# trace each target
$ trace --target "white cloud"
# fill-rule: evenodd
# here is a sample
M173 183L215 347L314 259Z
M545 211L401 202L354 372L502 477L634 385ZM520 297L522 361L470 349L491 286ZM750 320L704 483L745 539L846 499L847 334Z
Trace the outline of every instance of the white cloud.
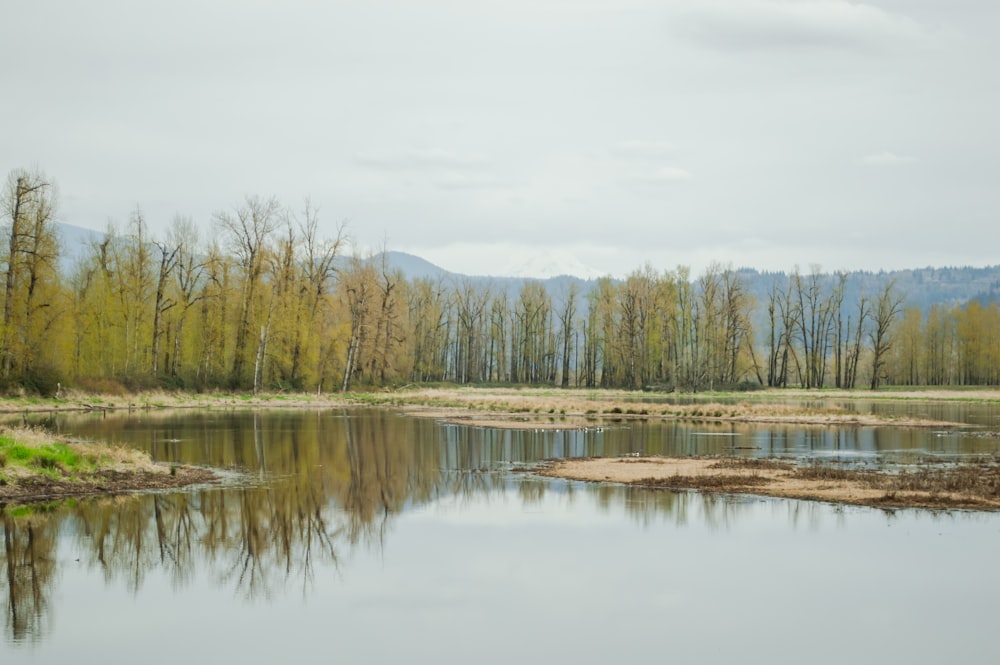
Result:
M479 173L465 173L454 171L449 171L435 181L438 186L447 189L469 189L492 188L504 188L511 187L512 184L490 175Z
M659 169L650 175L645 175L633 178L631 180L638 183L657 186L666 186L684 182L692 178L692 174L684 169L673 166L668 166Z
M661 158L670 154L673 150L673 146L668 143L655 141L628 140L621 142L614 146L613 152L622 156L654 159Z
M362 152L356 154L354 160L357 164L371 168L390 170L417 169L426 168L481 168L489 165L489 159L483 155L477 154L464 154L437 147L429 147L404 150L399 152L390 152L374 153Z
M866 155L862 158L862 162L869 165L878 166L895 166L913 163L916 161L911 157L898 155L888 151Z
M681 10L670 24L680 33L713 47L729 50L832 49L836 50L881 49L899 43L925 39L931 35L919 23L907 17L890 13L874 5L840 0L707 0Z

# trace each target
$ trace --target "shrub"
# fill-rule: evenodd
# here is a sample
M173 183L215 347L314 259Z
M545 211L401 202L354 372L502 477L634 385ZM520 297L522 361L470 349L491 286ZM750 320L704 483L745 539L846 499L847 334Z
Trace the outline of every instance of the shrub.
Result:
M22 382L25 389L43 397L54 397L59 390L62 377L58 370L53 366L46 364L41 364L33 367L25 373Z
M122 383L110 378L81 378L78 383L78 388L84 392L94 394L98 394L120 396L124 395L128 392L126 388Z

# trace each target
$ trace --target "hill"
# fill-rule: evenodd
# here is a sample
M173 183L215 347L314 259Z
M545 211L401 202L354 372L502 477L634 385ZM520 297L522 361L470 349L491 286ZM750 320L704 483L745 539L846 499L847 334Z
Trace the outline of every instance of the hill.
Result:
M846 273L845 296L850 302L861 293L876 293L892 280L905 298L906 305L920 308L925 311L933 305L954 306L976 299L985 302L1000 302L1000 265L981 267L929 267L890 271L854 271ZM488 276L453 273L413 254L396 251L384 252L386 263L391 269L400 271L408 280L427 279L449 283L468 283L474 286L504 290L514 297L526 281L539 281L554 298L567 291L573 283L581 294L587 294L597 283L592 271L584 271L590 278L564 274L542 278L526 276ZM66 275L86 256L91 246L103 237L102 232L63 223L58 225L62 251L60 267ZM765 302L771 289L776 285L780 288L788 284L790 273L761 271L751 268L739 268L738 272L746 288L760 302ZM834 273L823 273L820 277L824 287L832 286L838 278ZM571 270L578 265L563 256L559 266ZM382 263L383 254L376 254L366 261ZM548 275L553 272L552 266L547 264Z

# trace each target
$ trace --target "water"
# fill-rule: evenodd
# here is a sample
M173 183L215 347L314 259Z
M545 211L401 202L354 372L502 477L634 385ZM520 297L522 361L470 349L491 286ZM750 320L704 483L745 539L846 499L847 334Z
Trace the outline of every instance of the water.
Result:
M665 492L541 479L509 470L547 457L641 453L862 457L875 465L928 455L944 459L997 453L998 441L964 432L624 423L584 432L512 432L448 426L374 409L296 412L223 412L61 417L48 425L68 435L115 441L149 450L157 459L232 469L234 481L180 492L85 501L28 516L3 515L4 638L0 641L0 663L173 663L216 659L256 664L321 658L346 662L605 662L627 659L685 660L695 662L996 662L1000 649L992 637L998 616L1000 516L967 512L885 511L797 501Z

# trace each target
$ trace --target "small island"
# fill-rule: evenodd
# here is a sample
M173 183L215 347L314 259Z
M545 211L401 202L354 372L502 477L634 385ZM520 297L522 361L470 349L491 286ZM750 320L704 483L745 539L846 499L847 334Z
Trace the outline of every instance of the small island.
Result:
M553 461L536 470L540 475L582 481L620 483L636 486L669 490L688 490L732 494L741 494L887 508L962 509L989 511L1000 510L1000 465L993 457L959 465L935 464L920 465L913 469L895 472L812 464L800 465L791 461L772 458L738 458L706 456L702 457L639 457L572 459Z
M33 429L2 427L0 431L0 503L19 503L51 501L82 496L118 494L137 491L173 489L189 485L217 481L219 476L210 470L180 465L166 465L153 462L147 453L127 448L95 443L53 441L51 436Z

